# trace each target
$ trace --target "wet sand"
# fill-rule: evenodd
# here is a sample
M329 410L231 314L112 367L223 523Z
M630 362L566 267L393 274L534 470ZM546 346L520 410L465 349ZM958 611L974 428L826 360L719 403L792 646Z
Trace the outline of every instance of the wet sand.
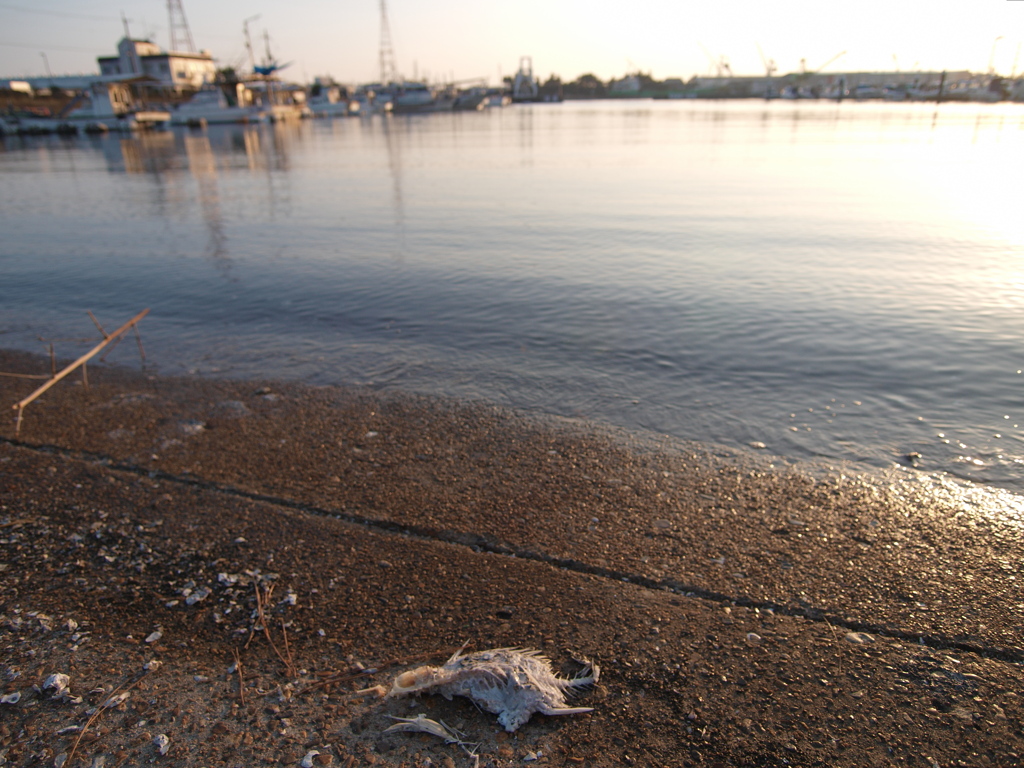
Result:
M22 693L17 704L0 705L0 750L13 766L70 755L80 727L105 694L88 691L135 682L134 694L91 724L74 753L75 764L133 764L154 758L169 765L299 764L307 754L314 765L473 765L465 751L429 736L383 733L397 715L426 714L461 729L479 746L479 764L622 765L1010 765L1021 755L1022 602L1018 583L1021 531L1013 520L985 514L963 497L940 498L906 483L894 491L849 475L815 479L750 458L568 422L527 418L489 406L354 389L161 377L91 365L89 389L68 379L28 407L19 437L10 417L0 430L3 694ZM352 690L384 685L409 666L440 662L466 640L474 650L505 646L538 647L567 675L586 657L602 666L601 682L574 700L591 714L534 718L511 736L466 700L353 698ZM19 353L0 353L0 371L45 373L49 362ZM67 672L80 704L35 691L52 672ZM31 381L0 377L0 404L13 403L35 388ZM265 623L252 614L269 589ZM170 740L163 757L153 739L162 733ZM155 657L163 665L145 674L141 665Z

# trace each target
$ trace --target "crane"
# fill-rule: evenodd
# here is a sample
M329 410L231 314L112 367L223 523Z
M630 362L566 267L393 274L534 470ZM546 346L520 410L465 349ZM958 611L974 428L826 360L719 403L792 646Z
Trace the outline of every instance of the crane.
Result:
M837 54L827 61L822 65L809 74L817 74L823 71L827 67L843 56L848 52L845 50Z
M724 75L732 76L732 71L731 66L726 56L722 55L716 59L702 43L698 43L709 60L711 66L715 68L717 77L721 78Z
M771 78L777 69L775 61L766 57L759 44L756 44L761 60L766 72L766 77Z

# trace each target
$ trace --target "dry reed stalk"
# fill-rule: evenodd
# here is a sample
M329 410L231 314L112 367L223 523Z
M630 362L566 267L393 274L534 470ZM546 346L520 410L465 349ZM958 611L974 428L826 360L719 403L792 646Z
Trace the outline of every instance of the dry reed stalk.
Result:
M239 684L239 697L242 708L246 706L244 691L244 681L243 666L237 647L232 650L233 651L235 662L235 668Z
M134 328L138 322L148 314L150 310L145 309L108 336L100 327L101 333L104 333L104 340L94 348L54 375L45 383L28 396L11 407L18 411L16 427L16 435L20 434L24 408L69 374L79 367L82 367L83 381L88 387L86 367L87 361L104 349L108 344L118 339L129 330Z
M42 380L46 380L52 377L48 375L38 374L20 374L16 373L0 372L0 376L3 376L15 378L29 379Z
M282 618L281 622L285 652L287 658L286 662L289 672L289 676L293 678L296 676L296 672L294 662L294 657L289 645L286 624Z
M73 766L73 760L82 739L87 730L95 723L108 708L103 705L120 692L123 693L132 689L148 676L153 671L150 669L146 669L129 684L123 684L109 693L97 707L86 723L79 732L76 740L64 764L70 768Z
M256 583L257 619L262 628L265 636L272 649L279 659L285 666L287 675L292 678L296 677L296 672L291 652L288 645L287 632L282 620L282 628L284 632L284 640L287 656L282 654L272 637L266 617L265 609L268 604L275 585L268 585L262 594L260 588ZM253 631L250 635L250 641L254 633Z

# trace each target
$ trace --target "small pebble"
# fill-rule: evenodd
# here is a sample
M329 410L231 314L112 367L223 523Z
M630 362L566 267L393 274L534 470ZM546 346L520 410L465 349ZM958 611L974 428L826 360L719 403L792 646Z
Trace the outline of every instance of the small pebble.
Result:
M749 632L746 636L746 640L748 644L753 645L759 645L762 641L762 637L754 632Z
M156 630L146 637L145 643L150 644L154 643L158 641L162 638L162 631Z

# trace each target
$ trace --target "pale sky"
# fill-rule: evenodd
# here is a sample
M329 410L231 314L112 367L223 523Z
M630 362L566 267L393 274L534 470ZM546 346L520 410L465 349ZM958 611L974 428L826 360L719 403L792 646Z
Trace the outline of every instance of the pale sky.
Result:
M494 83L517 70L521 56L532 56L534 74L545 80L552 73L567 81L589 72L604 80L640 70L660 79L713 73L711 60L725 56L736 74L764 74L759 48L777 64L779 73L798 71L804 58L808 70L815 71L843 52L825 71L916 69L987 71L991 62L998 74L1024 73L1024 0L867 0L827 3L816 0L616 0L387 0L392 46L400 74L435 80L485 78ZM286 79L302 82L327 73L345 83L369 82L379 78L380 0L181 0L196 47L210 49L219 65L247 65L242 21L259 13L250 27L258 59L262 58L264 30L269 33L272 52L279 61L294 63L282 73ZM0 0L0 78L46 74L46 62L54 75L97 72L96 56L113 54L123 34L121 11L128 17L132 36L151 39L163 48L170 46L167 0Z

